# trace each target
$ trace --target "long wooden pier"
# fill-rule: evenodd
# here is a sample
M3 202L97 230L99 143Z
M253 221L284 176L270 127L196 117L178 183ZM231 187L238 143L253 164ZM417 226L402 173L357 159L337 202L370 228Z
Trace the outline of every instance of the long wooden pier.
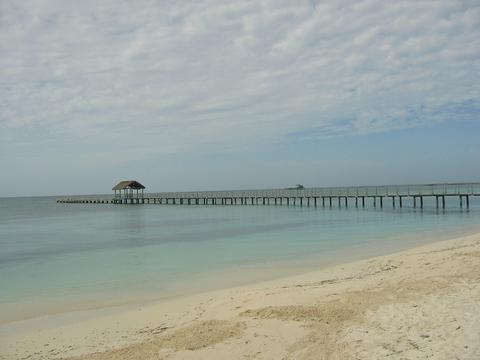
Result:
M174 192L154 193L145 193L140 196L132 194L128 196L73 196L56 199L57 203L108 204L144 204L177 205L258 205L299 206L346 207L350 206L365 207L368 201L375 207L383 208L388 202L394 207L403 207L409 204L414 208L423 208L425 198L434 199L436 207L446 208L446 198L457 198L460 206L468 208L470 204L470 196L480 196L480 183L450 183L448 184L438 184L379 186L340 187L329 187L294 189L239 190L231 191Z

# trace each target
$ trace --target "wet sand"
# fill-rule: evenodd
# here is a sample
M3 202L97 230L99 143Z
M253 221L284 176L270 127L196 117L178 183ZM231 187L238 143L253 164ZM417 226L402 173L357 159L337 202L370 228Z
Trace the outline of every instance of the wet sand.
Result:
M90 312L74 313L4 325L0 334L0 359L90 359L95 360L134 359L374 359L382 358L401 359L480 359L480 234L439 242L393 254L331 267L310 273L257 284L179 298L152 304Z

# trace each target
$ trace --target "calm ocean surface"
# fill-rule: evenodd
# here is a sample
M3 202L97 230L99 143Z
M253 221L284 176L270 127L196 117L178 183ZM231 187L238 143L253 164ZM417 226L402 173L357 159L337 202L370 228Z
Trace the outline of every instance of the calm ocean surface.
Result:
M410 247L415 245L480 231L480 199L472 199L470 209L460 209L457 198L449 200L446 211L436 210L428 199L423 210L411 208L411 203L402 209L393 209L388 200L383 210L373 208L370 203L365 209L348 208L267 206L193 206L58 204L50 197L33 198L0 198L0 322L50 313L150 300L247 283L312 270L329 264L372 256Z

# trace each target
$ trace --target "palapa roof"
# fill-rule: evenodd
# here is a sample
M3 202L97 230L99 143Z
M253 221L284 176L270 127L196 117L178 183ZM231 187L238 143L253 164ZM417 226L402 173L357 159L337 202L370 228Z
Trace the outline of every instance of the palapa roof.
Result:
M145 189L145 186L138 182L133 180L129 180L125 181L121 181L116 185L111 189L113 190L134 189Z

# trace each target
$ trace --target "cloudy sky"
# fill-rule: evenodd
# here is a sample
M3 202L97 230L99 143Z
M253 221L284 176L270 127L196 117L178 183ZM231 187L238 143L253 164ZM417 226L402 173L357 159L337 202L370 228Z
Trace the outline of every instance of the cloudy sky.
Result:
M155 191L279 187L300 183L308 186L459 181L480 181L480 3L476 1L280 1L210 0L206 1L34 0L0 0L0 196L109 192L114 181L136 178Z

